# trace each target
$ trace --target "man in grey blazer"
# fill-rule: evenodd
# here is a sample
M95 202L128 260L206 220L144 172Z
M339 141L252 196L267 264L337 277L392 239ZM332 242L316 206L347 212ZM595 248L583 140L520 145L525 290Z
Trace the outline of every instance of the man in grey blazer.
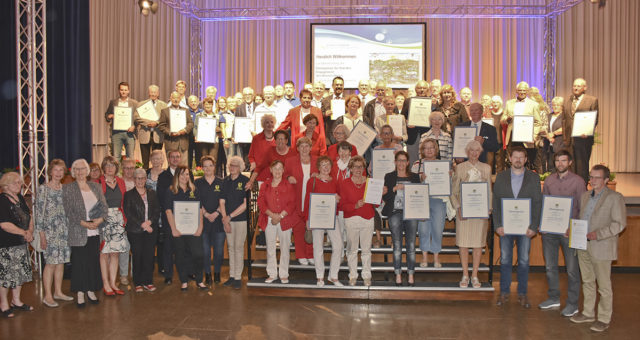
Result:
M517 275L518 283L517 291L519 303L525 308L530 308L530 304L527 296L530 246L532 237L536 235L539 227L542 199L539 175L523 167L527 160L527 151L521 146L515 146L510 149L509 157L512 167L498 174L493 189L493 223L495 227L495 231L500 237L501 264L500 269L500 296L497 302L498 307L504 305L509 299L511 280L514 241L517 247L518 257ZM511 235L505 234L503 222L502 198L531 199L530 224L524 235Z
M611 281L611 262L617 259L617 247L619 234L624 230L627 221L624 198L620 193L608 189L606 185L609 179L610 171L605 165L595 165L590 172L590 182L593 190L585 192L582 196L580 202L580 219L588 221L587 250L578 250L578 259L581 272L583 293L583 312L572 316L571 321L575 323L593 323L590 328L593 332L601 332L607 329L611 320L613 296ZM600 295L596 322L595 306L597 291Z
M119 97L110 101L107 109L105 113L105 119L110 125L112 149L113 155L120 163L122 148L124 145L127 158L133 158L135 143L135 128L133 116L133 112L138 106L138 102L135 100L129 97L130 88L128 82L120 82L118 85ZM114 118L114 107L127 107L131 109L131 125L125 130L114 130L114 126L113 122Z
M181 164L190 167L187 163L187 152L189 148L189 135L193 129L194 125L191 116L185 109L180 106L180 102L181 98L178 92L175 91L171 93L171 106L162 110L158 125L158 129L164 134L164 140L165 152L167 152L167 159L170 151L177 150L181 152L182 157ZM184 111L186 122L185 127L176 132L171 132L171 110L179 110Z
M152 150L161 149L163 144L164 136L157 128L158 124L158 120L152 120L141 118L137 109L134 113L134 122L137 127L137 131L143 165L145 169L148 169L149 163L149 156ZM167 107L167 104L163 101L158 99L159 97L159 87L156 85L150 85L148 89L149 99L143 101L139 103L138 108L150 102L155 108L158 118L161 116L161 111Z

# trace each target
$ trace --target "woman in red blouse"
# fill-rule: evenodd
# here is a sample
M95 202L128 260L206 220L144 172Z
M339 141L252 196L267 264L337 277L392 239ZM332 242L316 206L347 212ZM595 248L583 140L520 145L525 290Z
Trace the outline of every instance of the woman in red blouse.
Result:
M252 174L248 183L247 184L247 188L251 188L256 179L262 181L267 178L260 179L259 176L258 169L267 169L271 161L269 158L271 148L275 146L274 129L276 120L274 116L270 114L267 114L262 117L261 122L263 129L261 133L255 135L252 140L248 157L250 164L250 170ZM268 174L264 174L268 177Z
M265 159L266 161L257 167L254 172L258 174L256 180L262 182L271 177L270 169L270 165L274 160L279 159L284 163L287 158L294 156L298 153L296 150L288 145L289 135L287 131L279 130L274 133L275 145L270 148Z
M322 138L318 131L315 131L316 127L318 124L318 119L314 114L309 114L303 118L303 123L307 129L300 133L296 138L308 137L312 142L311 154L317 157L321 155L325 155L327 151L326 140Z
M296 225L301 223L296 210L296 200L297 198L295 186L287 181L283 180L284 166L283 162L279 160L274 160L270 167L272 178L268 179L260 187L258 199L258 205L260 213L258 224L265 234L266 238L267 254L267 271L268 277L264 282L271 283L278 279L278 273L281 283L288 283L288 271L290 256L291 229ZM276 235L280 242L280 263L279 274L276 262Z
M335 126L333 131L333 135L336 141L336 143L329 146L327 152L327 154L330 158L332 162L336 162L339 156L338 153L338 144L342 142L347 142L346 141L350 134L350 131L345 124L339 124ZM355 146L352 146L351 151L351 156L357 156L357 151Z

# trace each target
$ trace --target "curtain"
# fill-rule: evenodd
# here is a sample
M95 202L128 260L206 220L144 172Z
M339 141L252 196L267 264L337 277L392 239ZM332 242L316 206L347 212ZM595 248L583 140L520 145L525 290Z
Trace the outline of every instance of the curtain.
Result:
M0 53L0 65L11 65L9 66L0 68L0 111L2 114L3 124L0 124L0 135L4 136L2 144L2 152L0 152L0 169L9 168L15 168L18 164L18 148L19 146L17 134L18 125L17 114L17 101L16 97L17 93L16 80L16 49L15 8L15 1L0 1L0 20L3 28L0 32L0 41L6 42L4 44L5 53Z

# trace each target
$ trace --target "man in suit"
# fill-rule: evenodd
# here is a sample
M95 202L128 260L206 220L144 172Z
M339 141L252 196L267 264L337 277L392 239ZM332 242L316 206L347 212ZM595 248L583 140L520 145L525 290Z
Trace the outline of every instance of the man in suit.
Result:
M487 163L487 154L490 153L496 152L499 148L497 140L497 135L495 127L482 121L483 111L483 106L479 103L472 103L469 107L469 114L471 118L471 121L464 121L457 126L475 127L479 132L475 139L477 141L482 145L483 149L482 153L479 158L480 162Z
M311 103L311 105L317 108L321 109L322 105L323 95L324 95L325 87L323 83L321 82L315 82L314 84L313 82L313 87L312 91L313 97Z
M500 120L501 124L508 125L504 142L508 146L506 147L519 145L525 147L527 152L527 158L529 162L529 169L535 169L534 164L533 164L536 158L537 150L533 141L530 143L512 142L513 122L513 117L517 115L534 117L534 127L533 136L537 136L543 125L540 115L539 106L536 102L528 98L529 86L526 82L519 82L516 87L516 98L507 101L503 110L503 114Z
M187 153L189 149L189 135L192 131L194 126L191 116L186 110L180 106L180 102L181 98L179 92L175 91L171 93L171 106L162 110L158 125L158 129L164 134L164 144L167 157L169 157L169 152L176 150L180 151L182 158L181 164L187 165ZM179 110L184 111L184 115L186 120L186 124L184 128L174 132L171 131L171 110Z
M572 133L574 116L576 112L591 111L598 111L598 102L597 98L586 94L587 84L585 80L581 78L577 78L573 84L573 93L565 104L562 121L563 123L563 139L567 148L573 152L574 158L575 172L585 180L585 183L589 181L589 164L593 143L594 145L594 137L583 135L579 137L572 137ZM596 125L599 119L596 118Z
M254 101L255 95L254 89L250 87L245 87L242 91L243 101L239 103L235 111L235 117L247 118L253 118L253 114L257 105ZM239 149L242 154L241 156L245 161L246 168L248 169L249 166L248 155L250 148L250 143L239 143Z
M129 98L130 89L128 82L122 82L118 84L119 98L111 100L105 113L105 120L110 124L112 148L113 155L119 163L121 159L122 148L124 145L127 158L133 158L135 143L135 127L134 123L133 112L138 106L138 102L133 99ZM127 107L131 109L131 125L125 130L114 130L113 117L114 119L114 107Z
M146 170L149 166L149 156L152 150L162 149L164 135L157 129L158 121L141 118L137 109L134 113L134 122L137 127L137 131L143 165ZM143 101L139 103L138 108L150 102L152 102L159 120L162 110L166 108L167 104L163 101L159 100L159 87L156 85L150 85L148 89L149 99Z
M324 124L321 109L311 106L312 96L311 91L303 90L300 93L301 104L290 110L289 111L287 116L277 129L278 130L285 130L290 129L291 143L292 147L296 145L297 136L306 129L305 125L302 122L306 115L311 114L315 115L318 119L318 124L316 127L316 131L318 132L321 139L325 139Z
M580 219L588 221L587 250L578 250L578 259L581 272L583 293L583 312L572 316L571 321L575 323L593 323L590 328L593 332L601 332L607 329L611 320L613 296L611 281L611 262L617 259L617 247L619 234L624 230L627 221L624 198L621 194L607 188L607 183L609 179L610 171L605 165L595 165L590 172L590 182L593 190L583 193L580 202ZM598 306L597 320L596 322L595 305L597 292L601 294Z
M410 165L412 163L420 158L419 152L420 136L431 128L409 125L407 125L408 138L407 143L407 151L410 157ZM430 83L424 80L421 80L416 83L415 87L416 97L412 97L406 98L402 108L401 114L403 115L408 122L409 109L410 109L413 98L431 99L430 92Z
M325 128L325 138L328 146L336 142L333 138L331 128L335 120L331 119L332 112L331 107L331 101L334 99L340 99L344 100L345 98L343 93L344 89L344 81L342 77L338 76L333 78L332 85L333 95L327 97L322 100L321 110L323 114L324 118Z
M471 119L470 110L470 109L472 102L471 100L472 96L472 92L470 88L469 87L465 87L460 90L460 100L461 104L463 104L468 115L467 119Z
M375 99L375 96L374 96L370 93L372 89L369 88L369 81L367 80L361 80L359 81L358 90L358 96L360 99L361 103L361 107L363 107L371 100Z
M173 207L165 207L165 198L169 188L172 183L176 168L179 166L183 156L179 150L172 150L168 152L168 168L166 169L158 175L157 186L157 195L161 208L161 215L162 223L159 232L159 237L162 243L162 254L157 255L162 257L163 269L162 273L165 278L164 282L168 285L172 284L174 257L173 242L172 232L165 213L167 209L171 209Z
M500 237L501 264L500 269L500 296L497 302L497 306L503 306L509 299L510 292L514 241L517 247L518 259L517 274L518 286L517 291L519 304L527 309L531 307L527 296L530 246L532 237L536 235L539 226L541 210L542 198L539 175L525 168L524 165L527 160L527 151L521 146L515 146L510 149L509 157L512 167L498 174L493 189L493 222L496 232ZM509 235L505 233L502 216L502 198L531 199L530 212L530 224L524 235Z
M385 81L380 81L376 83L375 92L376 100L371 100L365 104L363 110L362 115L372 122L375 122L376 118L380 116L385 115L386 111L383 102L387 85Z
M284 82L284 99L290 103L292 107L296 107L296 106L300 105L300 99L295 96L295 85L293 81L292 80L288 80Z

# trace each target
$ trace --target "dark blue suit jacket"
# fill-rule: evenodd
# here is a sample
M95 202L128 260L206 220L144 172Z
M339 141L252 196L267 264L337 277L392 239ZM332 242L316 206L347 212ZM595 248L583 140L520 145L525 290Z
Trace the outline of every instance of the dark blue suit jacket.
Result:
M482 145L483 151L479 158L480 162L487 163L487 152L494 152L498 151L499 147L497 140L497 133L495 128L491 125L481 121L480 131L479 135L483 137L484 141ZM471 126L472 121L464 121L457 125L459 126Z

